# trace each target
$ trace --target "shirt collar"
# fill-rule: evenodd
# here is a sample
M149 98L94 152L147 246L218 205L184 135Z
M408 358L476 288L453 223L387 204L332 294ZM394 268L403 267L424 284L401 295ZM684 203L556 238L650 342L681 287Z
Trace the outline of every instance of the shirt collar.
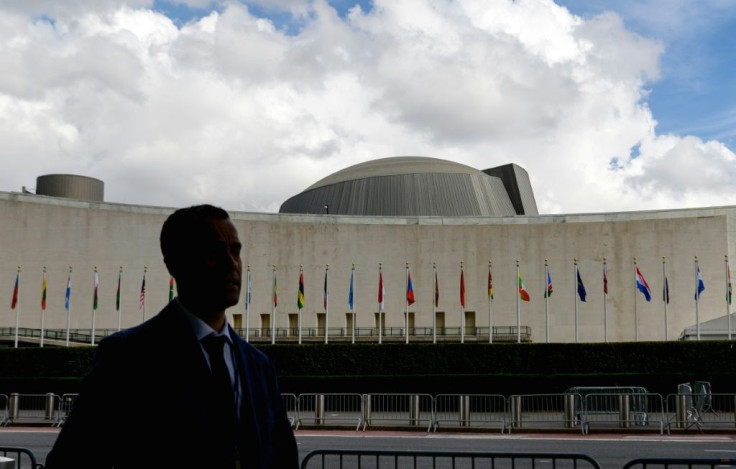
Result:
M187 318L198 341L200 341L204 338L211 335L225 336L229 344L232 343L230 335L230 326L226 319L224 326L221 331L216 331L204 321L186 308L178 299L177 296L176 300L179 306L185 314L186 319Z

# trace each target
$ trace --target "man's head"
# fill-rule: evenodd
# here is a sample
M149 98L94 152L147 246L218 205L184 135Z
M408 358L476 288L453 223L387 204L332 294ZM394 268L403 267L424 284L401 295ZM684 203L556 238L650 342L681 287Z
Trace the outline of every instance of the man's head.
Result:
M165 263L170 273L176 280L179 299L196 314L208 315L223 312L227 307L235 305L239 300L241 284L242 262L240 255L241 246L236 229L225 210L211 205L199 205L180 209L171 214L164 223L160 234L160 244Z

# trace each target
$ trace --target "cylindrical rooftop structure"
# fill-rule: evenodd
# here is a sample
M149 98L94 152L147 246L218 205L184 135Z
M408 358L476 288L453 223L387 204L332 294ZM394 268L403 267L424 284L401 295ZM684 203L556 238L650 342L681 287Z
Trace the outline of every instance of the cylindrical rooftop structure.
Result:
M37 177L36 190L36 194L48 196L101 202L104 201L104 182L98 179L86 176L67 174L50 174Z

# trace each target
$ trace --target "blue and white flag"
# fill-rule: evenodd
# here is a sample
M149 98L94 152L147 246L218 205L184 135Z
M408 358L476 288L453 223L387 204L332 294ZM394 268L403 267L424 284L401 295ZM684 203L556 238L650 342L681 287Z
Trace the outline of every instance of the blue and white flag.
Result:
M696 291L694 296L695 300L695 301L699 301L699 298L702 293L705 289L704 281L703 280L703 279L698 265L696 268Z

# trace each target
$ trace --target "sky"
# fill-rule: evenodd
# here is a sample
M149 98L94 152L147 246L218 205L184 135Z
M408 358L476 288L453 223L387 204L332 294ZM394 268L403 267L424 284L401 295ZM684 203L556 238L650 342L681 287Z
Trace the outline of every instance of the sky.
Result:
M540 214L591 213L736 205L736 61L733 53L736 36L736 3L731 0L117 0L3 0L0 11L0 191L35 190L36 177L47 174L77 174L104 180L107 202L175 207L208 202L233 211L276 213L285 200L335 171L369 160L397 156L425 156L455 161L481 170L513 162L528 170Z

